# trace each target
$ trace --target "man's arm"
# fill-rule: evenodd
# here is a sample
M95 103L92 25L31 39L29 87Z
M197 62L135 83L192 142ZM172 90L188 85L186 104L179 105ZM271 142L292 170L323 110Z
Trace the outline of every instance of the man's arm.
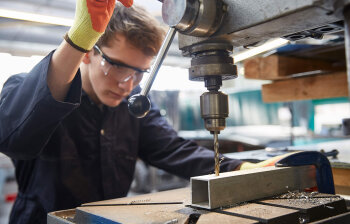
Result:
M139 154L140 158L146 161L152 165L165 170L173 174L186 178L194 176L205 175L214 173L214 153L213 151L197 145L194 141L186 140L178 136L175 130L167 123L165 119L161 117L158 110L154 109L155 105L152 105L152 109L146 117L142 119L141 123L140 144L141 148ZM221 162L221 169L223 172L232 171L237 169L243 161L226 158Z
M74 48L64 40L54 53L51 59L48 72L47 79L47 83L51 93L54 99L58 101L64 101L73 80L76 74L80 64L83 58L85 53L82 52Z
M81 84L80 73L78 69L85 52L90 50L104 31L112 15L115 4L115 0L77 0L76 15L74 24L57 50L46 57L31 70L28 74L24 74L11 77L5 84L0 96L0 151L14 159L32 159L39 155L55 130L62 120L73 110L80 104ZM133 0L120 0L125 6L131 6Z
M41 61L27 74L14 75L7 80L2 90L0 98L0 151L14 159L32 159L39 155L41 151L46 144L52 134L63 119L79 105L81 93L81 83L79 71L72 83L71 87L66 97L65 102L55 100L50 93L47 83L48 68L53 54L52 52Z
M115 0L77 0L76 4L75 19L73 25L65 36L65 40L54 53L50 62L47 80L48 86L53 97L58 101L63 101L68 91L85 53L92 49L92 48L106 28L114 10L115 4ZM125 4L130 2L130 0L123 0L125 5L130 6L130 4Z

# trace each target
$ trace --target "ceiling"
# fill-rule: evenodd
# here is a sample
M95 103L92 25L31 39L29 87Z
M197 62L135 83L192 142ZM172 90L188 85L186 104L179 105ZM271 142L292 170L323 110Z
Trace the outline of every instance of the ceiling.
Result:
M2 10L10 10L18 12L24 12L39 15L53 16L63 18L70 19L74 18L76 0L0 0L0 53L9 53L18 56L46 55L60 44L63 39L64 34L68 31L69 27L67 26L52 25L48 24L15 19L5 18ZM188 58L182 57L180 50L178 50L178 40L176 35L163 64L173 66L188 68L190 67L190 59ZM159 20L162 22L161 13L161 8L162 4L156 0L134 0L134 3L142 6ZM304 40L303 44L314 44L313 39L308 38ZM241 49L235 49L235 52L239 52Z
M45 55L54 49L60 44L65 33L68 31L69 27L65 26L53 25L14 19L6 18L3 17L1 11L3 9L36 14L52 16L63 18L74 19L75 5L76 0L0 0L0 53L9 53L13 55L20 56ZM178 49L177 39L176 37L163 64L184 67L189 67L190 62L188 58L183 58L180 51ZM142 6L161 21L161 3L155 0L134 0L134 3Z

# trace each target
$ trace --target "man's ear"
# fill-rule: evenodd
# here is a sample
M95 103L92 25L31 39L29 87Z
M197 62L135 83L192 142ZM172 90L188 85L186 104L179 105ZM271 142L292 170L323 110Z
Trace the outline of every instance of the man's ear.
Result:
M90 51L86 53L83 58L83 63L86 64L90 64L91 63L91 59L90 58L93 53L93 51Z

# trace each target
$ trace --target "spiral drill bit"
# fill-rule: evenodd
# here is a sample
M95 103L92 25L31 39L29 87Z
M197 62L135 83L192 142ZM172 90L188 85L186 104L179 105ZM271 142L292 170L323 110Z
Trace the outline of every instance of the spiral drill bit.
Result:
M219 176L220 170L219 153L219 147L218 136L218 132L215 132L213 133L214 137L214 150L215 154L214 158L215 162L215 175L218 176Z

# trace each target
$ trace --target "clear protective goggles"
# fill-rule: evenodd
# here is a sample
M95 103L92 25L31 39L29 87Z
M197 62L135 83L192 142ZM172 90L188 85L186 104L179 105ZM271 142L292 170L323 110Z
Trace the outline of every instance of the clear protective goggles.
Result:
M118 76L118 81L119 83L123 83L128 82L131 78L133 81L133 85L135 86L140 83L143 77L143 73L148 72L149 72L149 69L143 70L123 63L114 61L104 54L101 50L96 44L93 48L101 55L102 59L100 64L102 69L105 75L112 74L114 74L120 76L120 79Z

